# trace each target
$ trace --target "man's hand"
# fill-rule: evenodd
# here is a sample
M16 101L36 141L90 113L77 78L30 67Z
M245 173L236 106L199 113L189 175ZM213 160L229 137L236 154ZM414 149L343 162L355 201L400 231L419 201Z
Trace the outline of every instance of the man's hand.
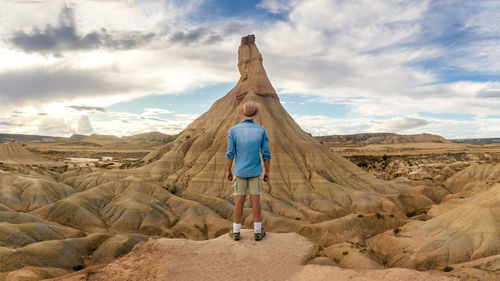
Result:
M263 181L266 182L270 181L269 180L269 174L270 173L266 172L263 177Z
M232 181L233 179L233 175L231 171L232 164L233 160L231 159L227 159L226 172L227 175L226 178L228 181Z

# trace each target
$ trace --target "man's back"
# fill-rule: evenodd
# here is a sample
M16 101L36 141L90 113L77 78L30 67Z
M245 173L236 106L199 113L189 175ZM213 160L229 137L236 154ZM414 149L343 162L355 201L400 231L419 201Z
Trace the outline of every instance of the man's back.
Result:
M260 158L260 153L262 150L262 159L265 161L270 159L270 154L268 144L268 139L266 130L261 126L254 123L253 120L246 120L230 128L228 139L228 148L226 157L230 159L236 158L234 169L235 176L243 178L249 178L259 176L262 172L262 168Z

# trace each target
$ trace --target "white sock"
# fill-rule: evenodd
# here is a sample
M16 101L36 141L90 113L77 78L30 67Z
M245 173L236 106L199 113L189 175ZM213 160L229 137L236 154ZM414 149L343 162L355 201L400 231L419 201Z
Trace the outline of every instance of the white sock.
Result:
M233 233L238 233L240 232L241 224L242 223L233 223Z
M257 233L261 233L262 223L263 222L254 222L254 232Z

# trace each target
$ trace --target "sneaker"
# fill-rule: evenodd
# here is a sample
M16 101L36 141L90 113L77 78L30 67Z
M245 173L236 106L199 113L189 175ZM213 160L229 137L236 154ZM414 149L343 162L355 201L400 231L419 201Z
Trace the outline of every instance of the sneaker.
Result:
M259 241L263 239L264 238L266 234L264 230L265 229L261 229L261 233L254 233L254 239L255 241Z
M229 230L229 234L232 239L236 241L240 240L240 233L238 232L236 233L232 231L234 230Z

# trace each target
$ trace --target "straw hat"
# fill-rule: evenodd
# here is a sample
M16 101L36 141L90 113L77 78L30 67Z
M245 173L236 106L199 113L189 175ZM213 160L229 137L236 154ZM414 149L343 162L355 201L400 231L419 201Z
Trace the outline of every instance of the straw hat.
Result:
M260 110L260 104L257 103L252 101L248 101L240 106L238 109L238 113L240 117L246 120L251 120L253 119L259 114Z

